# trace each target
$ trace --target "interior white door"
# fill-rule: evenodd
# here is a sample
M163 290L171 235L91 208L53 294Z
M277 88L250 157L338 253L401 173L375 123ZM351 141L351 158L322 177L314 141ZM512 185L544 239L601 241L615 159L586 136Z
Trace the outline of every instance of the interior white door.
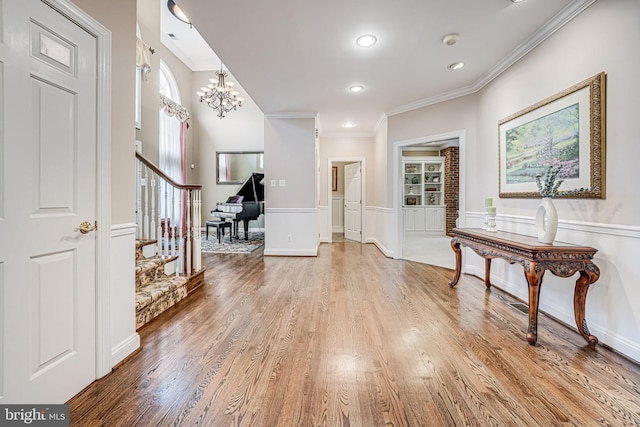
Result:
M361 177L361 165L359 162L345 165L344 169L345 179L345 211L344 215L345 235L346 239L362 242L362 200Z
M2 99L0 115L0 155L4 154L0 176L0 282L1 329L0 403L63 403L96 379L95 335L96 233L74 231L83 221L94 226L96 215L96 75L96 39L73 22L40 0L3 1L0 37L0 95Z

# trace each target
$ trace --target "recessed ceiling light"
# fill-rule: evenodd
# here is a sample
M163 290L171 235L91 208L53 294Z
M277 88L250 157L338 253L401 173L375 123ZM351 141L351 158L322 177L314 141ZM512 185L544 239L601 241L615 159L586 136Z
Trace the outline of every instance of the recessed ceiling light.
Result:
M513 3L517 3L525 1L526 0L508 0Z
M349 87L349 91L353 93L359 93L363 91L364 91L364 86L359 84L357 84Z
M352 128L356 126L356 124L351 122L345 122L342 126L346 128Z
M363 47L368 47L372 46L377 42L377 38L373 35L367 34L368 35L363 35L357 38L356 43L358 46Z
M457 62L450 64L447 68L450 70L458 70L464 67L464 63L462 62Z
M445 35L442 40L442 44L449 46L456 44L459 39L459 35L455 33L451 33L446 35Z

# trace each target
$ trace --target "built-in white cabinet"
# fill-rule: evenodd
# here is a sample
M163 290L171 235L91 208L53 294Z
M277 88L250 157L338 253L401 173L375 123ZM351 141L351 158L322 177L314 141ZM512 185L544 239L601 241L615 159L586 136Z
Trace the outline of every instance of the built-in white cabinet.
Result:
M403 157L403 208L405 231L417 231L443 233L445 229L444 180L444 157Z

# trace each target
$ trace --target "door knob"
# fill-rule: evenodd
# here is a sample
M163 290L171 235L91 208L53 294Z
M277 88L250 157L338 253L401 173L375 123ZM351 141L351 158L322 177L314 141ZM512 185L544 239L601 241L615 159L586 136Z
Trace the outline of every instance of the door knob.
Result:
M79 232L78 231L83 234L86 234L92 231L93 231L97 230L98 226L97 227L97 222L93 225L87 221L83 221L78 227L73 230L77 232Z

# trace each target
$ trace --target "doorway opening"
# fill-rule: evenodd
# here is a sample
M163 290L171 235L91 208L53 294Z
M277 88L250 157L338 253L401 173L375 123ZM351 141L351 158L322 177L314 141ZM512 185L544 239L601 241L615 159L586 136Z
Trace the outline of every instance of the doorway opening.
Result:
M396 142L393 154L394 203L396 219L396 258L405 259L454 269L455 259L450 247L450 231L453 227L462 225L458 212L464 212L464 178L464 130L450 133Z
M365 162L364 158L328 158L328 170L327 191L328 197L327 222L329 230L328 243L347 240L361 243L364 242L365 212L365 193L366 185Z

